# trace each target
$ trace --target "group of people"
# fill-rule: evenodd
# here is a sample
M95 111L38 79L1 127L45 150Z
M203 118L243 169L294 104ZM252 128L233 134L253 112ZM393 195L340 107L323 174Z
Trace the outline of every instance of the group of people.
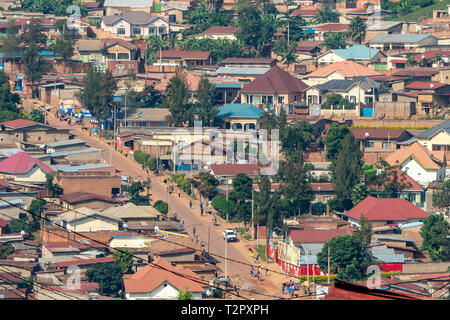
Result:
M289 283L283 283L282 286L282 293L284 294L286 290L291 298L293 297L295 288L295 283L291 280L290 279Z
M249 256L253 258L255 263L258 261L259 257L259 253L256 251L255 251L251 248L249 248Z
M250 273L252 277L257 278L257 280L261 281L262 280L262 276L261 267L259 264L258 266L255 270L251 265ZM266 268L266 276L268 271Z

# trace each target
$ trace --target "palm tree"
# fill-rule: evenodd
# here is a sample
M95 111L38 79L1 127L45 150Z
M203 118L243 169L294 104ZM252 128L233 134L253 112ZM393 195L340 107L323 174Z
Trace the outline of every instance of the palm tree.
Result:
M349 37L350 37L352 41L356 42L360 45L365 38L366 32L367 27L359 16L358 16L354 18L353 18L349 26Z
M407 65L414 66L418 64L419 63L415 60L413 55L409 55L406 62Z

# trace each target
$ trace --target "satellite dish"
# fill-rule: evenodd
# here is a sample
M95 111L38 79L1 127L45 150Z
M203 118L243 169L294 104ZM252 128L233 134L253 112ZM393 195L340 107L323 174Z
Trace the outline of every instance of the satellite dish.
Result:
M21 236L25 236L25 231L23 230L20 232Z
M365 134L366 139L367 138L369 137L369 133L367 131Z
M125 229L128 228L127 224L123 224L123 228Z
M434 84L430 84L430 88L434 88Z
M159 227L157 226L155 226L154 229L155 232L158 232L159 231Z

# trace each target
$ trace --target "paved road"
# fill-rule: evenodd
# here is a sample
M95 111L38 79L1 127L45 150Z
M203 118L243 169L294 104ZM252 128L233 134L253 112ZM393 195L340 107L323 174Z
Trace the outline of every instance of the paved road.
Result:
M228 269L228 275L233 282L242 289L239 294L248 298L263 299L271 298L257 293L270 294L282 297L287 297L281 294L280 283L287 279L270 271L268 278L263 281L256 281L250 275L250 266L238 262L243 262L254 265L253 261L248 255L248 250L245 246L250 242L243 240L239 243L228 243L228 258L235 261L228 260L227 269L224 263L225 245L222 235L224 229L237 227L237 223L231 224L218 217L219 226L212 226L212 217L206 214L200 216L199 200L192 200L194 206L190 210L188 204L190 197L183 193L179 199L177 190L169 196L169 216L176 212L178 217L184 220L185 227L190 236L193 236L193 226L202 241L208 242L208 231L210 235L209 247L210 253L216 257L220 262L218 266L222 269L223 276ZM105 162L110 163L120 170L122 175L130 176L142 181L147 179L147 175L140 165L131 158L126 157L113 149L109 145L105 140L93 135L89 136L88 132L82 130L80 126L75 125L69 126L66 121L60 121L54 115L54 111L47 113L48 124L63 128L69 128L71 133L80 139L85 140L86 144L92 147L106 149ZM152 201L162 200L167 202L167 185L161 182L161 177L151 176L151 185ZM271 270L281 271L275 263L269 264L262 263L262 267L267 267Z

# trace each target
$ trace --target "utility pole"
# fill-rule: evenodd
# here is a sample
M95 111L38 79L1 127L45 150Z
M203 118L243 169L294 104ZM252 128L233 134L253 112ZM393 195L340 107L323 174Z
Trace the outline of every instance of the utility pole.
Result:
M327 273L328 279L328 286L330 283L330 247L328 244L328 269Z
M307 262L307 285L308 295L309 293L309 253L307 250L306 254Z
M225 237L224 241L225 239L225 278L228 279L228 268L227 263L228 259L227 248L227 240Z
M255 235L254 224L254 197L253 186L252 188L252 200L251 198L252 206L252 237L254 240Z

